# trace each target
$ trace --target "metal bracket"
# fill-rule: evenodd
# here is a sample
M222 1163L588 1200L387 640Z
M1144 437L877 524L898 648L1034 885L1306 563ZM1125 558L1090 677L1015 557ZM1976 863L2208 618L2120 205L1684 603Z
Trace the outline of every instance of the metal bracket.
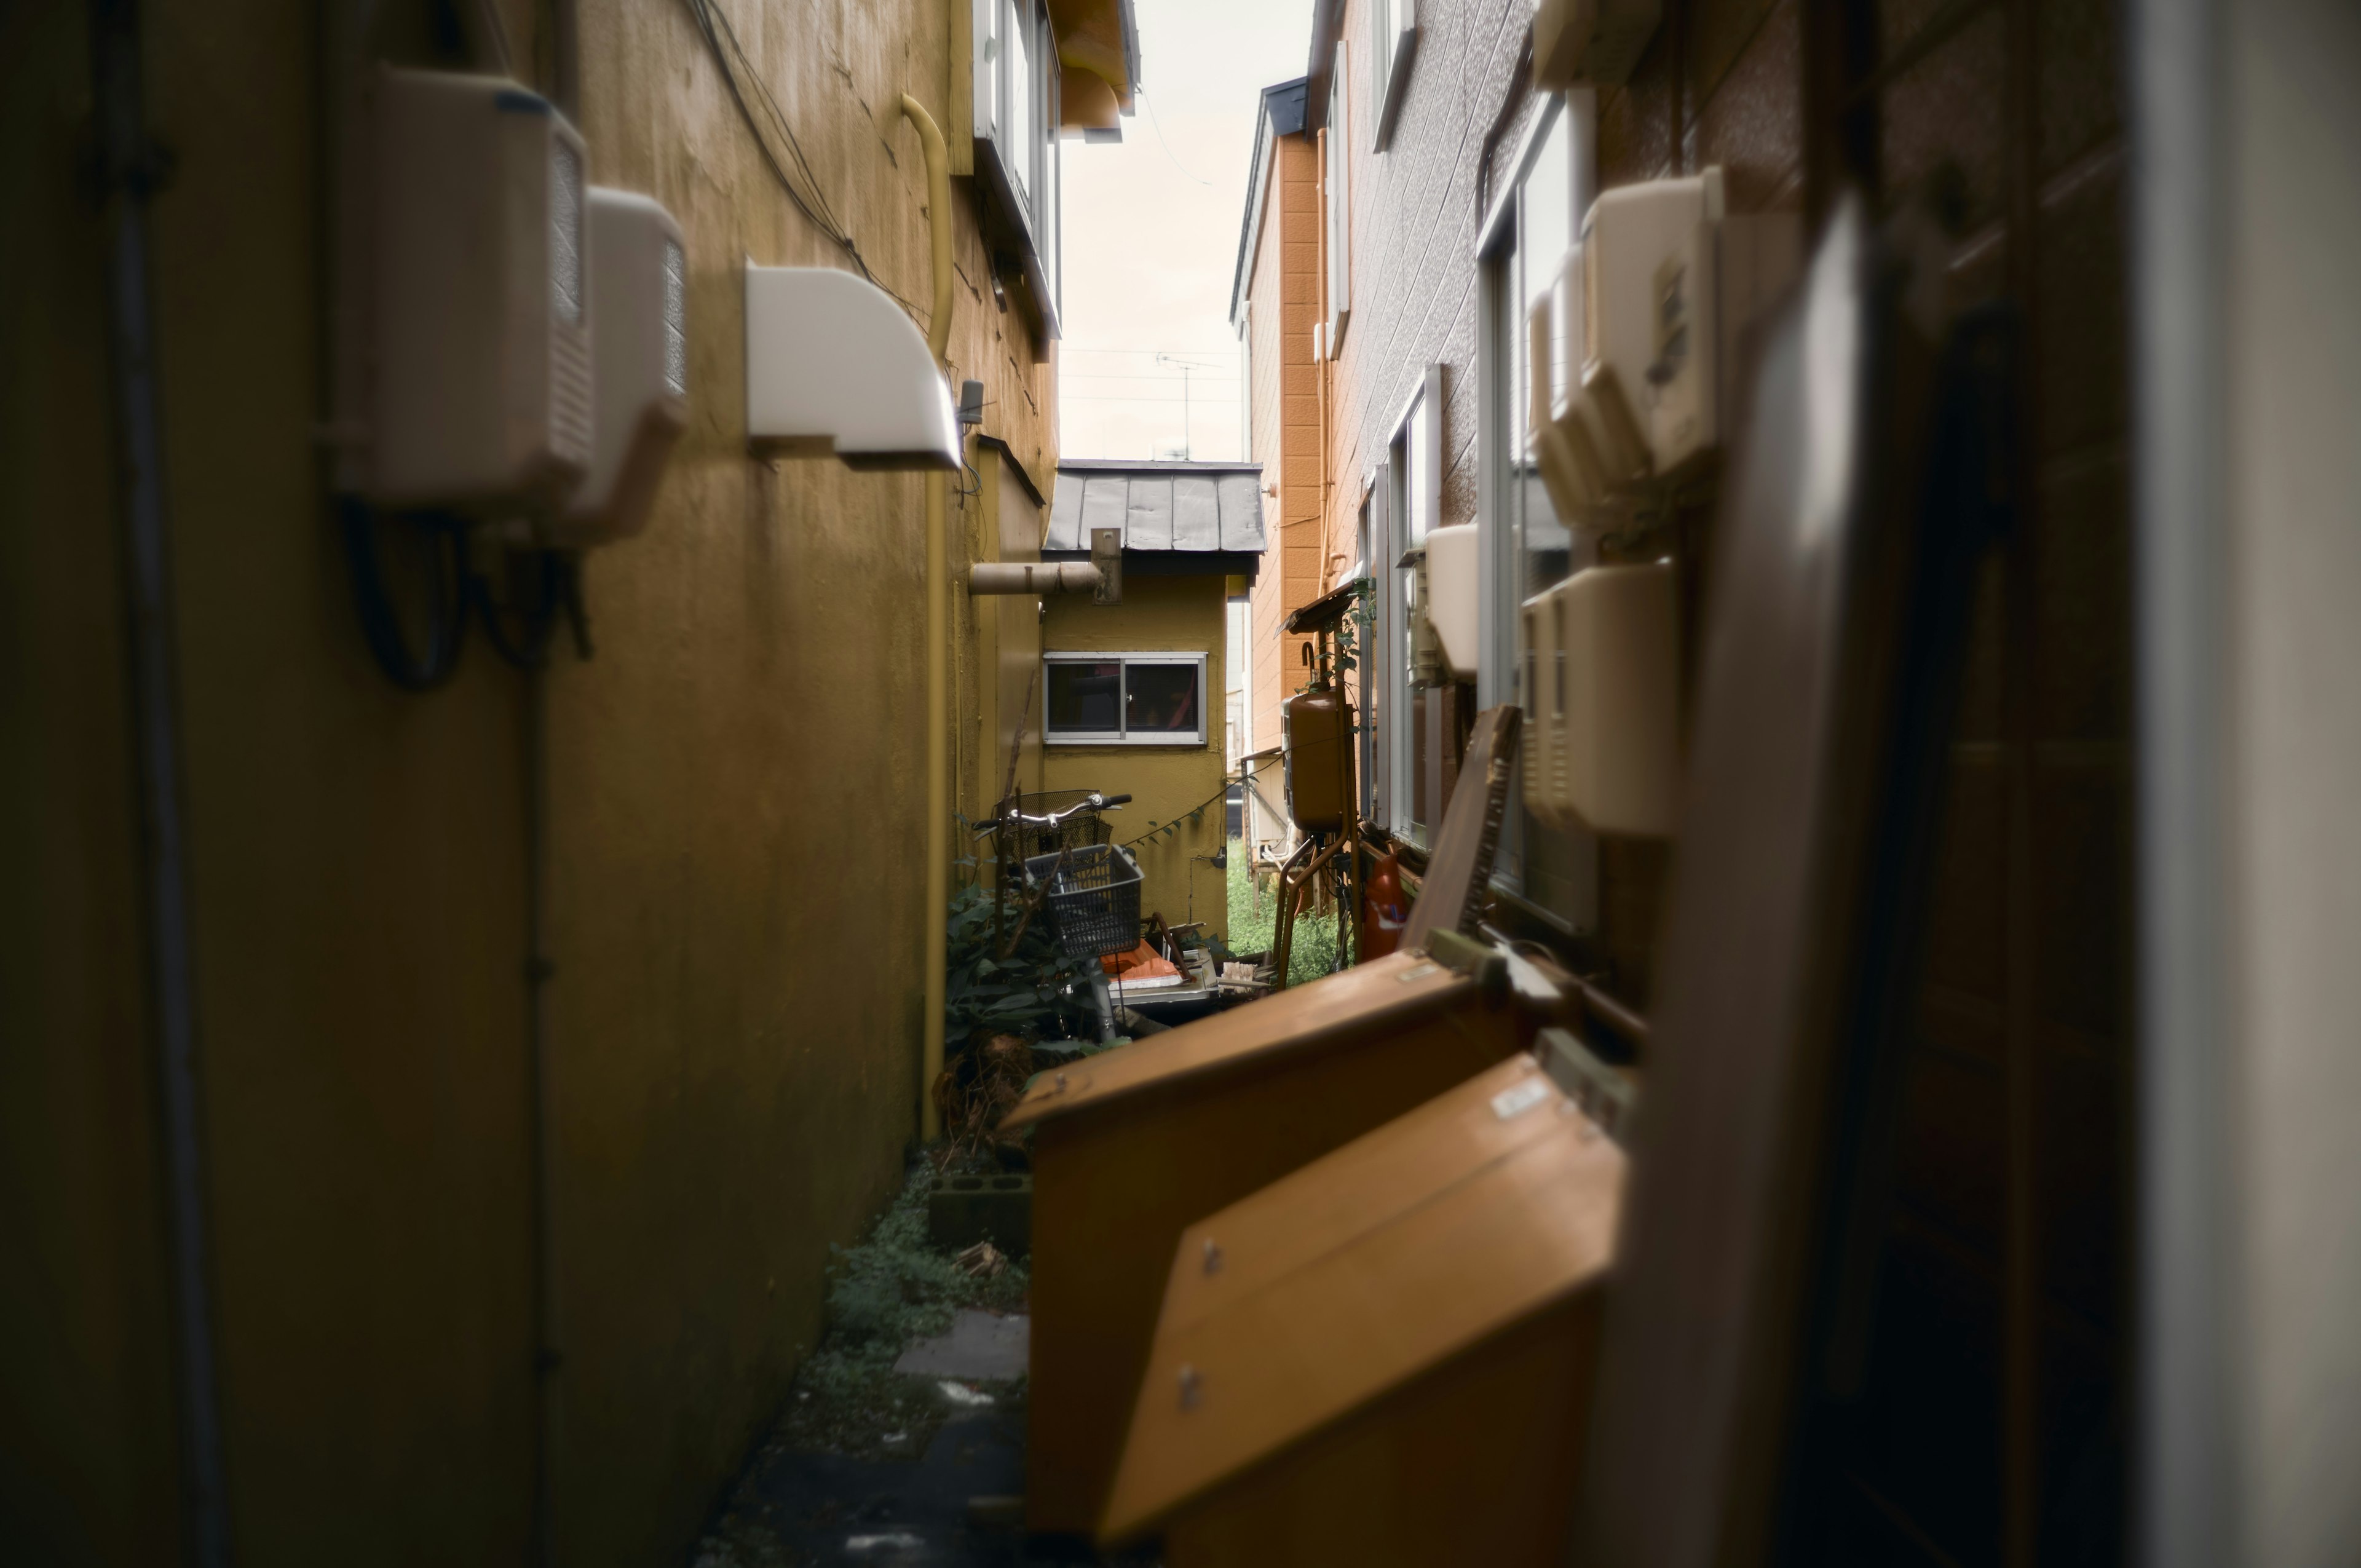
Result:
M1099 582L1093 592L1093 603L1102 606L1119 605L1122 601L1122 530L1118 528L1095 528L1091 531L1090 545L1092 564L1099 568Z

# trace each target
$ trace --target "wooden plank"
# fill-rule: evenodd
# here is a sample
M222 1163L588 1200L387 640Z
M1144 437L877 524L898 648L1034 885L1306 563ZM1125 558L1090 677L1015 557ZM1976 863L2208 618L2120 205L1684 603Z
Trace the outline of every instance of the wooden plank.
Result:
M1104 1523L1105 1538L1120 1541L1161 1526L1173 1568L1195 1563L1554 1563L1565 1524L1584 1420L1583 1372L1596 1337L1596 1299L1611 1258L1625 1169L1624 1156L1522 1055L1475 1077L1317 1162L1188 1228L1174 1254L1165 1303ZM1488 1451L1472 1486L1444 1485L1444 1475L1499 1443L1517 1453L1508 1464ZM1433 1443L1443 1472L1399 1469L1403 1447ZM1388 1471L1420 1475L1419 1486L1386 1485Z
M1003 1126L1033 1129L1035 1188L1027 1521L1036 1530L1086 1531L1097 1526L1155 1327L1174 1248L1184 1227L1367 1133L1522 1048L1532 1026L1513 1009L1488 1010L1472 982L1429 961L1400 953L1080 1062L1038 1080Z
M1450 930L1470 934L1488 891L1521 733L1521 709L1504 704L1477 715L1459 776L1476 786L1455 789L1430 856L1423 888L1412 906L1401 939L1404 948L1422 948L1434 931Z
M1186 474L1173 479L1174 499L1172 548L1184 551L1213 551L1224 548L1216 483L1210 476Z
M1974 582L2004 507L1988 480L2012 337L1993 317L1968 316L1938 384L1926 351L1876 283L1894 259L1877 246L1857 196L1832 215L1806 287L1764 334L1752 425L1723 494L1711 620L1706 625L1647 1080L1632 1146L1639 1168L1601 1349L1592 1455L1569 1558L1606 1568L1688 1568L1812 1554L1809 1505L1797 1503L1798 1444L1853 1397L1868 1351L1875 1262L1892 1214L1883 1174L1905 1056L1938 798Z

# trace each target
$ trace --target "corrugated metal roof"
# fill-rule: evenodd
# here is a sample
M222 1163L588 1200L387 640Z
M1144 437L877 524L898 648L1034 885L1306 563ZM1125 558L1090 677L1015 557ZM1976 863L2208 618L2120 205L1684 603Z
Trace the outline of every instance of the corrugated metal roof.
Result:
M1044 552L1088 551L1090 532L1097 528L1122 528L1125 550L1188 553L1260 553L1266 550L1260 466L1214 463L1078 460L1060 464Z

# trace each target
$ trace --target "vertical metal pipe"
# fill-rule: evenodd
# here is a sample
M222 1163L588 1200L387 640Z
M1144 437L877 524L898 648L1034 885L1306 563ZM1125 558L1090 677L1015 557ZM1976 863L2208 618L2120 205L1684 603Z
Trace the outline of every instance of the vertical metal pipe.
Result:
M529 1080L529 1139L531 1164L531 1307L534 1342L533 1364L534 1409L530 1561L545 1568L557 1562L555 1505L556 1376L560 1366L555 1306L555 1168L552 1054L548 1016L548 988L555 972L548 933L548 742L547 675L543 669L523 672L522 708L524 893L526 914L524 971Z
M137 0L93 0L91 46L96 128L105 179L109 236L106 272L115 402L117 518L121 539L131 710L140 814L148 1026L157 1062L168 1233L185 1557L199 1568L223 1568L231 1559L214 1330L188 860L159 384L150 272L148 212L159 164L146 133Z
M2037 372L2043 325L2037 285L2040 245L2037 106L2037 28L2033 0L2006 0L2004 20L2007 65L2005 110L2007 235L2004 256L2008 286L2026 341L2037 350L2015 356L2012 491L2018 499L2018 520L2005 543L2003 714L2008 810L2006 834L2004 1055L2004 1200L2002 1270L2001 1489L2001 1559L2010 1568L2031 1568L2037 1558L2041 1506L2042 1225L2037 1135L2041 1010L2038 991L2044 909L2035 885L2039 859L2035 839L2040 728L2037 684L2042 659L2037 607L2042 558L2037 545L2042 503L2037 485Z
M531 1561L541 1568L557 1563L556 1448L560 1426L558 1374L562 1366L557 1310L555 1191L556 1183L552 1046L548 1014L550 984L555 972L549 931L549 728L547 670L534 666L523 672L523 806L526 937L525 970L530 1102L533 1359L534 1401ZM580 126L578 8L576 0L555 0L551 12L553 101L568 120ZM565 568L578 573L578 562Z
M925 1010L919 1105L921 1137L931 1142L941 1131L931 1089L944 1063L950 804L949 769L949 576L946 533L947 477L932 471L925 477L927 696L927 860L925 924ZM934 309L929 324L929 349L939 364L945 358L951 321L953 289L951 230L947 150L936 121L911 95L904 93L900 106L919 135L928 175Z
M2224 845L2225 645L2224 238L2229 216L2222 179L2225 18L2215 0L2134 0L2125 12L2130 111L2133 447L2137 670L2139 1369L2136 1559L2158 1568L2208 1568L2238 1562L2237 1462L2227 1357L2235 1314L2230 1224L2235 1175L2229 1124L2228 882Z

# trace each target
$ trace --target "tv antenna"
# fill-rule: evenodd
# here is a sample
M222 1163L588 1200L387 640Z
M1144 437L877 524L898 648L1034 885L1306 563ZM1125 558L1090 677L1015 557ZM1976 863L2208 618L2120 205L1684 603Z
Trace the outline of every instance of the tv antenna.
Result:
M1219 369L1224 367L1210 362L1191 360L1158 352L1155 357L1156 363L1180 368L1183 376L1184 389L1184 438L1182 445L1182 461L1192 461L1192 446L1190 429L1190 377L1194 368Z

